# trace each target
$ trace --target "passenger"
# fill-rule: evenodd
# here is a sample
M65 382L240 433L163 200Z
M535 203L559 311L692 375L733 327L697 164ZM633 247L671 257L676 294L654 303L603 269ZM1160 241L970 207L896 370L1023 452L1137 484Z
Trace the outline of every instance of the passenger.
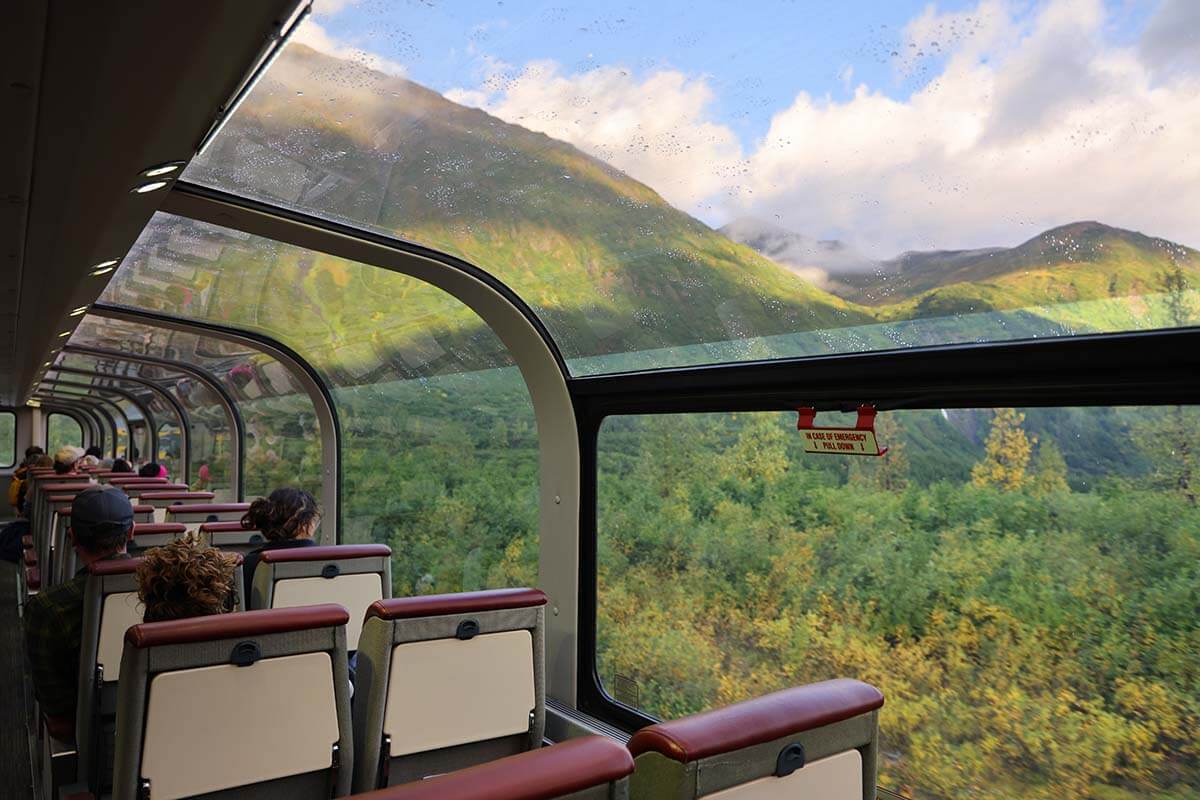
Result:
M30 468L36 465L40 456L44 456L44 450L38 446L31 446L26 448L23 462L14 472L11 478L8 493L9 504L19 515L18 504L18 495Z
M149 462L138 469L138 476L152 478L159 477L166 478L168 475L167 469L156 462Z
M139 598L144 606L144 622L153 622L226 613L237 607L237 587L233 584L238 557L204 545L190 535L150 550L146 553L136 572Z
M114 459L110 457L105 457L100 462L100 466L102 470L107 470L111 471L114 463Z
M18 517L0 530L0 560L8 561L12 563L21 563L23 558L23 549L22 538L30 532L30 522L26 513L26 500L29 482L13 480L18 486L18 496L14 506Z
M68 534L82 567L71 580L31 597L25 605L24 623L27 655L31 668L34 691L44 715L74 720L77 692L84 593L88 566L97 561L127 557L126 548L132 531L134 514L129 498L119 488L95 486L80 492L73 501Z
M287 487L274 490L268 498L255 500L242 520L243 526L259 530L267 540L267 544L245 555L243 566L245 586L245 598L249 599L255 569L263 551L316 545L314 537L320 522L320 511L313 496L305 490Z
M83 449L75 446L68 445L61 448L54 454L54 467L56 474L65 474L73 471L76 465L84 455Z
M77 462L76 469L84 469L97 467L101 464L100 459L93 455L86 454Z
M132 474L134 471L133 466L126 460L122 458L118 458L112 461L111 470L114 473L128 473Z
M91 445L85 451L85 456L91 456L96 458L98 462L105 457L102 448L96 445Z

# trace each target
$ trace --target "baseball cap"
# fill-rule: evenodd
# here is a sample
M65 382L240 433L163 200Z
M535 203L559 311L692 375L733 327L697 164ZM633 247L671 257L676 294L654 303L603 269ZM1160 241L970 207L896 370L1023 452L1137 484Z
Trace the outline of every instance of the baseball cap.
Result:
M54 455L54 460L60 463L70 465L76 463L85 455L85 451L79 447L67 445L59 449Z
M71 525L75 528L92 528L108 525L127 527L133 523L134 515L132 504L123 490L112 486L92 486L77 494L72 504Z

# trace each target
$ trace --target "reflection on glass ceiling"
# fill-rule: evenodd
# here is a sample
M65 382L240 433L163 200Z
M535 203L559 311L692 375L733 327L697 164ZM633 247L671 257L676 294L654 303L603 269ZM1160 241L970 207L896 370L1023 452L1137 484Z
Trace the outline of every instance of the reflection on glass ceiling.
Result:
M789 356L1175 326L1197 321L1199 172L1193 144L1200 136L1200 62L1175 32L1200 23L1170 17L1179 3L924 3L767 4L752 14L732 14L726 5L674 2L618 9L482 3L424 4L337 3L316 11L210 149L185 174L186 179L440 248L487 269L516 290L541 315L576 374Z

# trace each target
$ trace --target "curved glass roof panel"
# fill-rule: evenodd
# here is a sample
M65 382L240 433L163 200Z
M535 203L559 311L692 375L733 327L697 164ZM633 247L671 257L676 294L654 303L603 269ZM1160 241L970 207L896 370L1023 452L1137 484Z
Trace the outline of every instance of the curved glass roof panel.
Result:
M318 494L321 484L320 446L315 412L306 394L296 385L286 367L265 353L212 337L87 314L68 344L174 360L203 369L217 380L236 403L246 428L246 462L243 466L246 496L263 495L279 485L292 485ZM225 497L236 488L230 485L229 467L234 444L226 415L217 393L202 382L159 368L96 356L91 362L104 364L106 370L137 374L172 390L192 419L192 475L195 488L210 489ZM84 364L90 358L67 352L65 364L79 357Z
M946 3L764 4L740 15L724 4L672 1L638 7L334 3L317 9L207 151L184 172L191 181L438 248L489 271L517 291L542 317L575 375L757 359L1181 326L1199 322L1200 166L1193 149L1200 134L1200 61L1173 32L1196 24L1172 19L1179 3Z
M474 312L444 291L405 275L171 215L157 213L116 272L102 298L105 302L260 332L292 348L318 371L333 397L342 428L343 496L343 542L384 542L392 545L394 589L397 595L495 587L536 581L538 461L537 431L529 392L505 345Z

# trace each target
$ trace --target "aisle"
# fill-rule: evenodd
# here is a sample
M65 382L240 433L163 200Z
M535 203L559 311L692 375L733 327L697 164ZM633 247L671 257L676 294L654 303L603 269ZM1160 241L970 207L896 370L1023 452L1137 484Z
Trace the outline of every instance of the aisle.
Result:
M33 794L28 732L26 723L24 657L19 615L17 604L17 566L0 560L0 798L16 800L32 800Z

